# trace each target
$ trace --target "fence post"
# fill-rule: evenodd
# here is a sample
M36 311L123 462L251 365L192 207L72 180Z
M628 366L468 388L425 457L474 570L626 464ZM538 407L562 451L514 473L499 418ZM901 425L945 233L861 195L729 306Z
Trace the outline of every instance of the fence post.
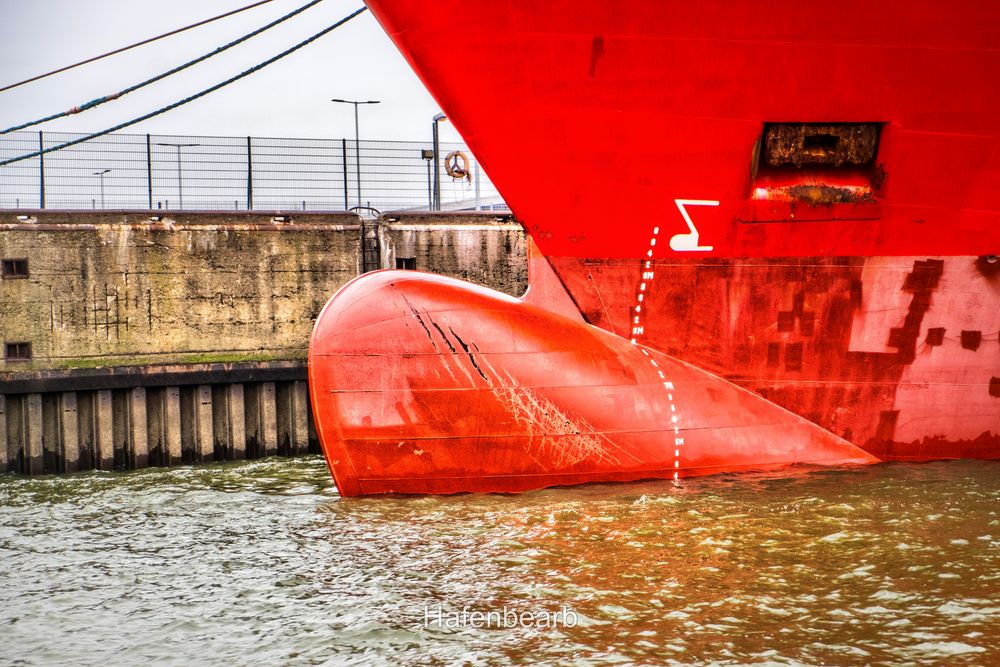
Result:
M480 175L478 161L474 159L473 166L475 185L475 210L479 211L481 206L480 187Z
M246 198L248 211L253 209L253 192L252 185L253 181L252 158L252 152L251 137L247 135L246 153L247 151L247 194Z
M427 167L427 177L428 199L428 210L433 210L433 205L432 174L432 166L433 156L431 160L425 160Z
M357 122L356 125L355 149L356 171L356 183L357 203L358 207L362 206L361 193L360 159L360 142L358 138L357 127ZM355 110L357 114L357 105L355 105Z
M348 168L347 157L346 138L342 138L342 143L343 178L344 196L344 209L345 211L349 210L348 193Z
M39 139L39 203L39 208L44 209L46 205L45 198L45 186L44 163L44 147L43 132L39 131L38 135Z
M152 210L153 191L152 184L151 159L151 143L150 134L146 133L146 146L147 168L147 180L148 202L148 208Z

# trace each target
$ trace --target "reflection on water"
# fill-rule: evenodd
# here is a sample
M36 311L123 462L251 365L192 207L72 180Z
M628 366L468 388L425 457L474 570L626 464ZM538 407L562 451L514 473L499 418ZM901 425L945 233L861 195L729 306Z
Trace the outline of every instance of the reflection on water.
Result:
M1000 463L960 462L812 471L555 489L514 496L481 495L347 500L338 498L321 458L38 479L0 477L0 662L19 664L282 664L629 663L652 664L1000 664ZM498 609L554 611L566 605L579 615L578 625L554 629L425 627L426 609Z

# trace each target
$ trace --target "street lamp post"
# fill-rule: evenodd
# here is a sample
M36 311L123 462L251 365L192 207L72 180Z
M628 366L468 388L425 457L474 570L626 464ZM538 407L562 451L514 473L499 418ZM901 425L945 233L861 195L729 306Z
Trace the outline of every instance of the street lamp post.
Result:
M359 125L358 106L362 104L377 104L381 102L376 100L356 101L334 98L336 99L331 99L332 102L350 104L354 105L355 127L355 142L356 164L356 181L357 205L362 207L360 168L359 137Z
M106 209L105 208L105 202L104 179L104 175L112 170L109 167L101 171L95 172L93 174L99 176L100 186L100 198L102 206L102 210Z
M183 210L182 176L181 159L181 149L185 147L192 147L199 146L202 144L194 143L182 143L158 142L154 145L175 147L176 151L177 178L178 182L178 190L179 210Z

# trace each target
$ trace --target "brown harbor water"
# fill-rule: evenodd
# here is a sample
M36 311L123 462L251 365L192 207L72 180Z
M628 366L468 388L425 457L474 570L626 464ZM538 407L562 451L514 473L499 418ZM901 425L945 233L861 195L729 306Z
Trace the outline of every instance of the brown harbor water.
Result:
M348 500L338 498L321 458L314 457L128 473L90 473L61 478L0 478L0 663L17 665L584 664L1000 665L1000 462L956 462L748 475L544 490L515 496L484 495ZM570 608L576 626L448 627L462 610L544 614Z

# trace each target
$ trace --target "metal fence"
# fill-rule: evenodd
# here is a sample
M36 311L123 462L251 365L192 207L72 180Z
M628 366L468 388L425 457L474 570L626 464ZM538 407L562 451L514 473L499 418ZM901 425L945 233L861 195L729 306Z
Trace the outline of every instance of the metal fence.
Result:
M175 135L111 134L63 149L0 167L0 208L223 210L278 209L287 210L342 210L364 205L381 210L433 208L433 165L431 142L416 142L343 139L181 136ZM505 204L475 159L462 144L442 143L440 147L441 210L508 210ZM20 131L0 136L0 162L84 136L70 133ZM472 179L451 179L444 171L443 157L456 149L468 154Z

